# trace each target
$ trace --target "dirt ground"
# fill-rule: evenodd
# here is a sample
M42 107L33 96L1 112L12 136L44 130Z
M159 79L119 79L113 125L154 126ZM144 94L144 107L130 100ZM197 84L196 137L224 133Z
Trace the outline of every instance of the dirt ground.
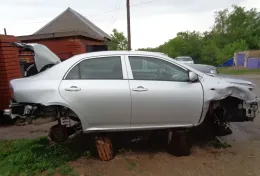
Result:
M214 149L209 147L197 145L193 146L193 150L191 155L186 157L176 157L163 150L155 151L148 151L144 150L140 151L134 149L118 153L114 159L108 162L102 162L94 157L83 157L69 164L82 176L117 176L121 175L128 176L132 175L159 176L177 175L184 176L230 176L228 175L244 176L248 175L253 176L260 176L260 113L254 122L236 123L232 123L233 134L220 139L233 146L225 149ZM34 138L46 135L50 126L54 124L46 124L39 126L4 127L0 127L0 139ZM260 75L249 75L245 76L238 76L250 80L257 85L255 92L260 98Z

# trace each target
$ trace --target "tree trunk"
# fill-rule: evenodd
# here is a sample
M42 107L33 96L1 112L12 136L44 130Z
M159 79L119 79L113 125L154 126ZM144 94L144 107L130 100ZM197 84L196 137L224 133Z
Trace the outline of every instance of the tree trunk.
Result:
M110 139L107 137L105 136L95 137L96 142L96 146L99 156L100 160L104 161L108 161L112 159L113 159L114 156L112 143Z

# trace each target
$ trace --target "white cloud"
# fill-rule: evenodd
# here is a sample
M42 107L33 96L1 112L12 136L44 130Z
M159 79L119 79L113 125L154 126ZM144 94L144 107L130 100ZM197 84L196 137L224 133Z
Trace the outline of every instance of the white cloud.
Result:
M193 30L197 30L202 32L209 29L212 25L214 21L214 11L221 9L230 7L233 4L237 4L245 6L249 8L256 8L260 9L260 0L220 0L216 1L202 0L192 1L194 0L155 0L154 2L146 3L153 0L131 0L131 5L133 5L131 9L132 48L136 49L142 47L155 47L172 38L180 31ZM105 31L110 34L113 28L116 28L126 34L126 19L125 0L72 0L57 0L53 1L39 0L8 0L10 1L0 0L1 5L0 10L1 21L0 22L0 33L3 33L3 27L7 28L8 34L15 35L28 35L33 33L62 12L68 7L70 7L85 16L96 24ZM116 8L120 9L122 10L116 10Z

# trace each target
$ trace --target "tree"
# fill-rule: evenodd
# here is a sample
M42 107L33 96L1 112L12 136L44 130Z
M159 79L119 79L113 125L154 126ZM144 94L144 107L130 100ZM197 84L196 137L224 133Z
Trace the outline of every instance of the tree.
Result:
M142 50L154 51L158 52L162 52L173 58L180 55L187 55L192 57L195 61L195 63L203 63L215 65L218 65L222 63L233 56L235 52L242 51L250 49L260 49L260 13L255 8L247 10L243 7L233 5L230 9L226 9L219 11L215 13L215 20L211 30L206 31L202 34L196 31L190 32L191 31L179 32L176 37L171 39L163 44L157 47L153 48L142 48Z
M111 39L112 37L111 41L108 42L108 49L111 50L127 50L127 45L128 41L126 37L124 36L123 32L119 32L117 29L113 29L113 33L111 35Z

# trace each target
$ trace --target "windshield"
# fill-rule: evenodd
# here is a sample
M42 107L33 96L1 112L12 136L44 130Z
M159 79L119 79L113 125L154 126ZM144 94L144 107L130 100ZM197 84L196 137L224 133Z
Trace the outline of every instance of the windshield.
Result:
M192 58L188 57L177 57L176 60L181 61L192 61Z

